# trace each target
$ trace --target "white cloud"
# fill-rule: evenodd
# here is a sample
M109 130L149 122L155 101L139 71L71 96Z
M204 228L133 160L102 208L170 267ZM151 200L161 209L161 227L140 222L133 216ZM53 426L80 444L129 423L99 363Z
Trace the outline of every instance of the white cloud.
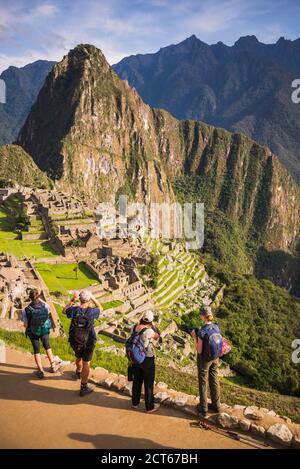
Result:
M161 47L178 42L192 34L209 43L220 41L231 44L242 35L255 34L262 40L269 42L276 40L276 35L284 35L284 27L277 13L277 22L271 15L275 12L288 11L284 6L285 0L226 0L211 0L206 2L197 0L66 0L49 0L45 2L41 0L0 0L0 37L1 43L0 70L11 64L21 66L37 58L59 60L68 50L83 42L91 43L101 48L110 63L115 63L125 56L138 53L154 52Z
M21 16L22 21L35 22L35 21L54 17L58 11L58 9L56 5L49 3L43 3L45 4L38 5L31 9L26 13L22 15Z

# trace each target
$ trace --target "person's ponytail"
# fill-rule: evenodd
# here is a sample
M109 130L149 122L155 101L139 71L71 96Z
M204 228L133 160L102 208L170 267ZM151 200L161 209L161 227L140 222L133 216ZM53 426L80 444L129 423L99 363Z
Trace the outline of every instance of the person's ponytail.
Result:
M29 295L29 299L33 302L37 301L38 300L40 296L40 292L36 289L32 289L31 291L30 289Z

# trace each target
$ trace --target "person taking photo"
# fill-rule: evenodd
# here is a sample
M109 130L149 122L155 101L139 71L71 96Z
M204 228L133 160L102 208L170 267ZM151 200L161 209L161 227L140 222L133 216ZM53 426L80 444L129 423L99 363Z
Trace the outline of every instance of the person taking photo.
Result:
M83 397L92 392L92 388L88 386L88 382L90 370L90 365L96 344L96 333L94 327L94 321L100 317L101 306L98 300L88 290L84 290L79 293L75 292L73 297L69 303L65 306L63 311L71 321L69 332L69 342L75 354L76 360L76 368L75 377L81 380L80 396Z

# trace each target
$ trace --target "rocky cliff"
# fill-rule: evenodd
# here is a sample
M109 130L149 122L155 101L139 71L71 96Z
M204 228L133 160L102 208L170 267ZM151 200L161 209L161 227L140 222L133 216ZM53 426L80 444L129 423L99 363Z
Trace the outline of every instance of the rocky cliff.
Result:
M18 142L33 158L39 167L44 170L64 188L102 200L113 199L117 193L126 193L136 200L166 201L174 199L173 186L182 177L191 182L190 190L195 189L195 199L204 201L209 207L221 209L233 220L242 225L245 235L249 235L267 248L288 251L292 248L299 230L300 189L268 148L260 146L242 134L234 134L193 120L179 121L165 111L151 108L143 102L135 90L130 88L126 82L119 79L102 54L95 46L79 45L53 67L18 138Z

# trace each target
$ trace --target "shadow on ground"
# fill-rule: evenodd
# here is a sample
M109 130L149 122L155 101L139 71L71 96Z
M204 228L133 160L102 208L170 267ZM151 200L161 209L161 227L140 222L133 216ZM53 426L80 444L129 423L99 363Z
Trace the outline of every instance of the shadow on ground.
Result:
M117 435L107 434L102 434L90 435L82 433L71 433L67 436L70 438L81 442L93 444L94 448L99 449L124 449L122 448L131 449L150 449L155 448L164 449L168 449L167 447L160 445L154 441L142 438L135 438L125 437Z
M39 380L33 373L19 372L13 371L13 368L28 369L34 370L34 368L19 365L1 364L0 375L1 386L0 387L0 400L11 400L36 401L50 404L75 406L83 403L100 407L127 410L131 407L131 402L130 398L125 398L124 394L111 393L102 388L95 388L95 392L83 398L79 397L79 381L77 382L78 387L75 391L70 385L70 389L63 389L59 387L59 381L64 381L65 387L75 382L72 378L72 372L68 371L61 375L59 374L55 375L47 374L43 380ZM187 420L192 419L178 411L161 407L159 413L164 416L180 418ZM131 412L144 412L144 407L142 402L140 408ZM54 386L57 381L58 387ZM151 418L152 414L147 417Z

